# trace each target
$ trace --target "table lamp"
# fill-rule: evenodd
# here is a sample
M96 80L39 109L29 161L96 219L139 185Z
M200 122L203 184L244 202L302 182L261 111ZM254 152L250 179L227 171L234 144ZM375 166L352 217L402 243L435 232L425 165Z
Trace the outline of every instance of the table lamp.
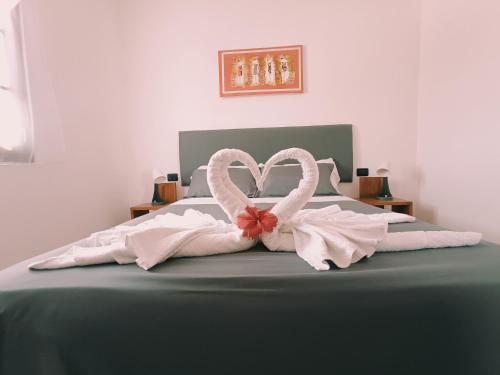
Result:
M152 200L152 204L155 205L162 205L168 203L162 199L160 195L159 186L159 184L163 183L167 181L167 178L163 172L158 168L154 168L152 173L153 177L154 187L154 192Z
M377 195L377 199L384 200L390 200L394 199L390 191L388 180L388 176L390 172L389 163L388 161L383 161L376 170L377 174L383 178L382 184L382 188L378 196Z

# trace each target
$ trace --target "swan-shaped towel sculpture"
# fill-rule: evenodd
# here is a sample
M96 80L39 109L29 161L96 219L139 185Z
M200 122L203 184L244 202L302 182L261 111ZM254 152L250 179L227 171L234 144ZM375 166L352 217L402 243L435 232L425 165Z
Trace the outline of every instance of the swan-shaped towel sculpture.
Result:
M135 262L146 270L172 257L202 256L241 251L251 248L260 239L270 251L294 251L317 270L328 270L332 262L343 269L365 257L370 257L376 251L395 251L473 245L480 241L481 235L477 233L444 231L387 233L389 222L415 221L407 215L389 213L385 214L365 215L342 210L336 205L318 209L302 209L314 194L318 181L318 168L313 156L303 149L291 148L277 153L266 162L262 174L255 160L246 152L235 149L226 149L216 152L209 161L207 172L207 180L214 198L230 219L231 224L189 208L182 216L169 213L161 215L135 226L121 225L106 231L96 233L61 254L30 264L30 269L52 269L103 263L116 262L122 264ZM240 162L249 168L255 179L260 191L273 165L287 159L298 159L303 171L303 176L297 188L275 205L265 209L258 209L246 195L242 193L229 177L228 168L233 162Z
M377 251L396 251L446 247L467 246L477 244L481 238L480 233L443 231L387 233L390 214L365 215L341 210L337 204L319 209L302 209L314 194L319 178L318 168L315 159L308 151L298 148L290 148L276 153L265 164L261 175L253 158L242 150L228 149L220 150L213 155L208 165L207 178L210 189L215 199L231 219L236 222L247 238L254 239L260 235L262 242L270 251L296 251L298 255L317 270L328 270L330 266L329 261L341 268L345 268L365 257L370 257ZM250 200L230 181L227 168L232 162L239 161L248 167L256 180L258 189L262 191L264 182L273 166L286 159L295 159L301 164L303 175L298 186L274 206L263 210L256 209Z

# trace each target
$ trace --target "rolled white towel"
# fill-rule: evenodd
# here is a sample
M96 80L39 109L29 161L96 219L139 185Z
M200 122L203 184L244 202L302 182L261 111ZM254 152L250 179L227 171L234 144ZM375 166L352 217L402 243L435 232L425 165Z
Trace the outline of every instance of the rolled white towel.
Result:
M411 223L416 221L416 218L412 216L400 213L392 212L386 212L388 213L370 214L367 215L370 219L375 220L380 220L388 222L389 224L404 223Z
M414 231L412 232L402 232L388 233L384 238L377 246L377 252L405 251L410 250L441 248L451 247L472 246L478 244L481 240L482 235L480 233L472 232L435 231Z

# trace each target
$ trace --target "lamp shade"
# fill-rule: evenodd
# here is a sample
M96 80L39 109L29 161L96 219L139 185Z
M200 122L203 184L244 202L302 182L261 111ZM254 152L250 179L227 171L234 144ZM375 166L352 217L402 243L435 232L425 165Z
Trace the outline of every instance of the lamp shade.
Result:
M382 161L377 168L377 170L376 171L379 176L388 176L390 172L390 165L389 161Z
M167 178L163 172L158 168L154 168L152 174L154 183L157 184L167 182Z

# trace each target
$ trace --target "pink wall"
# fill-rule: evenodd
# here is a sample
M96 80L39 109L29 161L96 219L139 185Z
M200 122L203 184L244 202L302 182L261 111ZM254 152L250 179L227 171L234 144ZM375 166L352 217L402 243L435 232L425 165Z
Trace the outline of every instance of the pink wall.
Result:
M271 11L265 12L265 1L255 15L249 12L249 1L233 0L195 1L121 0L120 9L123 60L127 74L122 90L128 95L125 107L131 129L133 161L129 198L131 203L137 203L151 198L150 170L157 165L171 172L178 171L177 134L179 130L351 123L355 125L355 165L373 169L384 159L390 160L394 171L391 186L396 195L412 199L416 197L415 174L418 66L419 18L419 1L380 0L376 2L361 0L315 1L307 6L301 1L273 0ZM221 49L264 47L290 44L304 44L305 93L228 98L219 98L217 52ZM343 192L355 195L357 184L343 186Z
M422 24L420 86L417 166L420 177L420 190L417 208L417 216L456 230L476 230L484 233L485 239L500 242L498 213L500 209L499 187L500 149L498 143L500 139L500 50L498 46L500 31L500 3L495 0L460 1L454 0L424 0L422 10Z

